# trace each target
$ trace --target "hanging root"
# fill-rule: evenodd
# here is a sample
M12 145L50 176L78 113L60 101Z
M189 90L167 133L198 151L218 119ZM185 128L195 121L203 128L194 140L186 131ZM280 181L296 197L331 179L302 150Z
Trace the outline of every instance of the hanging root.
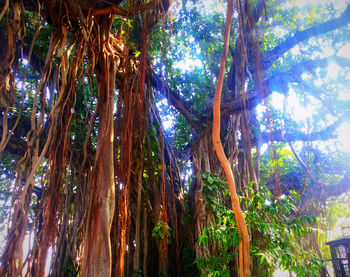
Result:
M233 0L229 0L227 10L225 31L224 40L224 51L220 63L220 70L216 87L213 106L213 123L212 138L215 150L217 154L221 164L224 169L226 177L228 181L229 188L231 195L232 206L237 224L239 233L241 234L241 239L239 247L239 255L240 276L245 277L249 276L250 259L249 256L249 236L248 231L242 211L240 207L239 200L236 191L234 177L229 163L223 149L220 137L220 106L221 94L225 68L225 64L227 57L228 48L230 31L231 19L233 12Z
M20 197L18 198L15 206L13 222L9 233L10 237L4 251L2 258L2 262L0 270L0 275L9 274L9 276L16 276L22 274L22 261L23 243L28 222L28 210L30 206L32 195L32 191L34 184L34 176L46 153L49 145L51 136L49 135L39 157L38 156L40 135L43 129L44 123L44 117L45 111L44 107L45 103L45 93L43 88L51 71L52 58L60 39L58 36L51 40L49 49L42 76L42 79L34 95L33 108L31 120L31 129L27 135L27 143L28 147L26 153L19 163L17 170L16 185L21 188L22 182L22 176L26 170L28 173L23 189L20 189L18 194ZM36 109L39 94L40 92L41 107L38 121L36 121Z
M164 141L164 136L165 138L164 132L161 132L161 140L162 162L162 178L161 185L162 207L162 235L163 233L161 244L162 251L160 263L161 263L160 267L161 273L166 274L166 268L168 256L167 257L168 247L168 221L167 206L166 185L165 178L166 166L165 162Z

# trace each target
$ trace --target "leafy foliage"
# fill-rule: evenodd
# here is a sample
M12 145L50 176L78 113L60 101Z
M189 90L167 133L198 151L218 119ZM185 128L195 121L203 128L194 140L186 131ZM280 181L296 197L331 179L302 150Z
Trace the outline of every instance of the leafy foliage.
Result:
M303 188L305 173L296 160L291 150L284 144L275 144L276 160L272 160L268 151L263 154L261 161L261 182L265 185L270 185L275 182L274 175L274 166L278 165L278 171L280 182L285 185L299 191Z
M317 231L313 227L316 222L316 218L311 216L297 216L295 205L299 199L298 194L292 191L290 195L283 195L278 200L265 186L260 185L259 190L254 191L251 184L247 189L248 197L241 197L241 204L246 207L246 221L252 235L250 255L258 262L259 267L263 269L260 273L263 276L271 276L276 268L280 268L294 272L299 276L317 276L320 269L324 264L323 260L319 258L309 245L302 243L303 239L313 232ZM233 262L233 257L237 254L240 237L235 223L234 214L231 210L224 209L221 213L218 223L205 229L198 241L199 244L207 244L214 241L218 248L218 255L196 260L198 265L202 270L203 276L230 276L229 264Z
M170 226L166 223L162 221L159 221L155 227L153 228L152 233L152 237L158 240L162 240L165 237L169 238L168 239L168 243L172 242L171 241L170 239L171 235L171 230ZM165 231L167 233L164 233L164 229Z
M229 191L227 188L227 182L222 179L216 174L208 172L203 172L201 175L203 182L203 196L206 202L206 208L212 212L217 217L219 217L221 211L226 208L224 204L225 196L229 196Z

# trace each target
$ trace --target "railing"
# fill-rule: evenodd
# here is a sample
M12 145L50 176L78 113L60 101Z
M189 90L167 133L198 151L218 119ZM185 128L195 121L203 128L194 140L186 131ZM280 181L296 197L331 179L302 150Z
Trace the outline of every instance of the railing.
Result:
M350 259L344 258L334 258L336 259L331 259L336 275L336 277L350 277Z

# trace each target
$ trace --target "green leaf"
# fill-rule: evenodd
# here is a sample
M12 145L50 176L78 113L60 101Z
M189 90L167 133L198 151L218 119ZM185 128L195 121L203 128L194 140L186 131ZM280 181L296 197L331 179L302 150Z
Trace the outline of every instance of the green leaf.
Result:
M136 58L140 56L139 55L142 53L140 51L136 50L134 51L134 55Z

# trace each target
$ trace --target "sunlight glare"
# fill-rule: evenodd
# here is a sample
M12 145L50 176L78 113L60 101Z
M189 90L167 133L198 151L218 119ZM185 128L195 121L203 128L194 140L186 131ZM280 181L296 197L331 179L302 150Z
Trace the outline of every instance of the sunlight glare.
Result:
M335 50L331 47L322 47L321 45L322 55L320 55L325 57L335 55Z
M162 124L165 130L167 131L171 131L173 129L174 121L174 120L169 119L164 121L163 120Z
M350 43L345 44L338 52L337 55L340 56L348 58L350 58Z
M346 122L341 125L338 130L338 138L340 145L340 150L344 152L350 153L350 123L348 122Z
M299 7L303 7L309 5L314 6L321 5L334 4L334 7L337 9L342 9L346 7L347 1L341 0L294 0L295 5Z
M264 154L265 152L268 148L268 144L266 143L265 143L261 146L260 150L261 154Z
M303 106L301 105L299 97L295 92L293 89L290 89L287 102L288 103L289 111L293 116L294 120L298 122L304 122L305 120L305 111Z
M272 103L273 107L277 109L282 112L283 111L283 107L284 95L276 92L273 92L271 95Z
M336 64L331 64L328 66L328 70L327 74L329 78L334 79L337 77L340 70L340 67Z
M177 68L183 70L184 72L188 71L192 71L196 68L202 68L203 66L202 62L200 59L188 57L183 57L183 59L178 62L174 62L174 68Z
M339 100L344 101L349 101L350 99L350 89L346 89L339 92Z

